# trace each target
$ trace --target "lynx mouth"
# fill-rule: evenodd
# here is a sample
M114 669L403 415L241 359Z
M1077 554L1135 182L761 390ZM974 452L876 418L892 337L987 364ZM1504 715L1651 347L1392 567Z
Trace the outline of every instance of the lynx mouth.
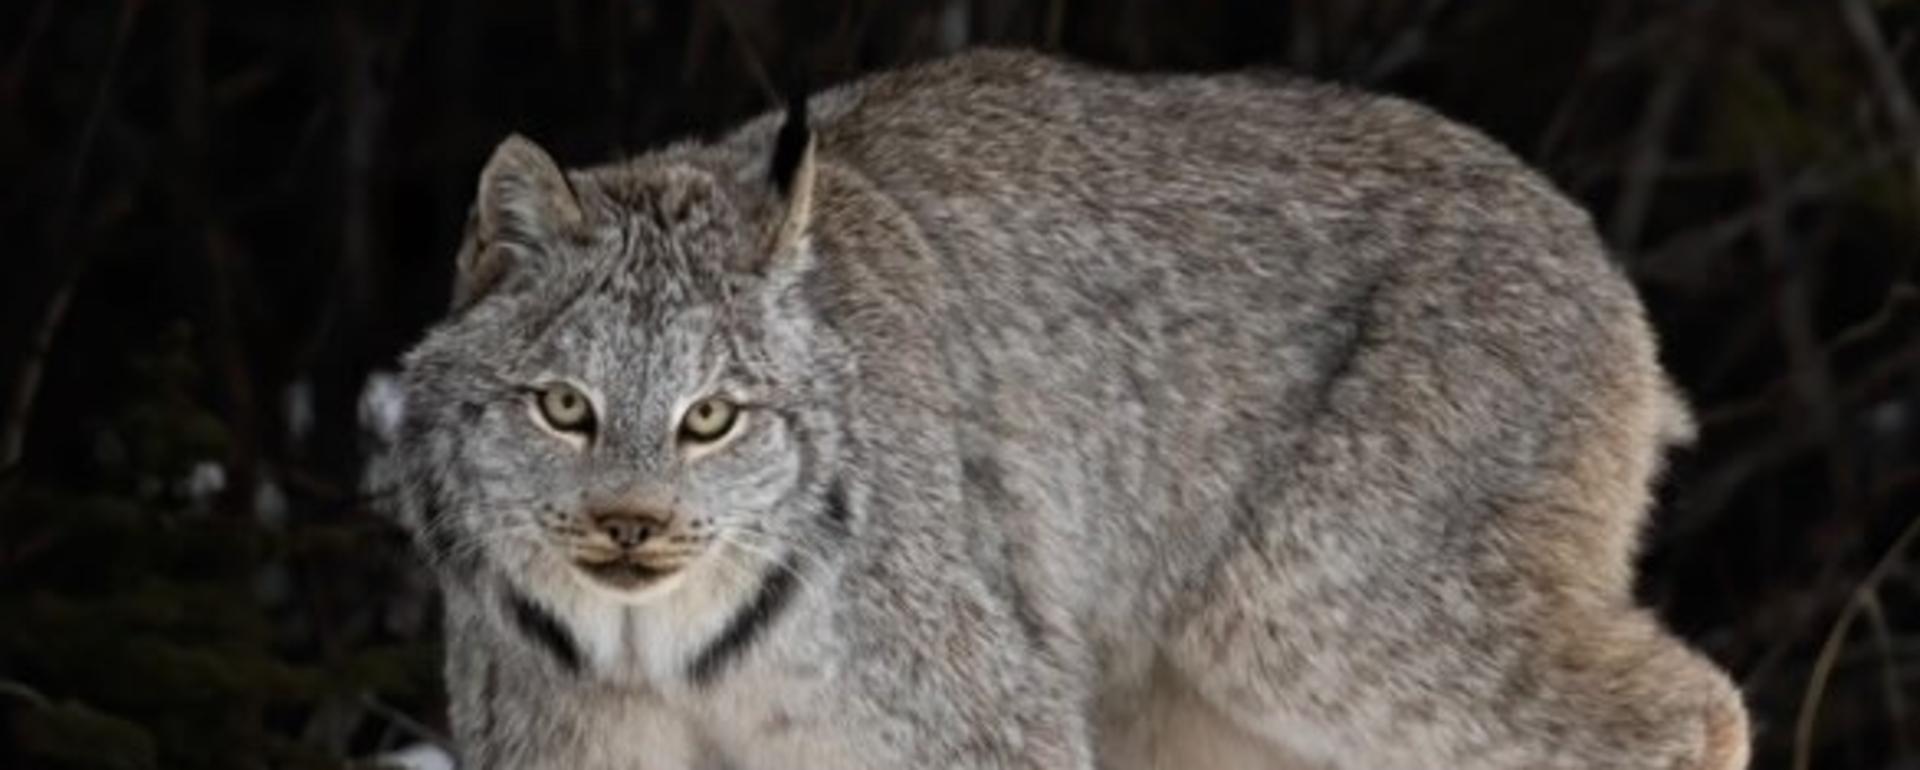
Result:
M626 591L636 590L655 584L678 571L678 566L665 567L647 564L630 557L603 561L575 560L574 565L589 577L610 588Z

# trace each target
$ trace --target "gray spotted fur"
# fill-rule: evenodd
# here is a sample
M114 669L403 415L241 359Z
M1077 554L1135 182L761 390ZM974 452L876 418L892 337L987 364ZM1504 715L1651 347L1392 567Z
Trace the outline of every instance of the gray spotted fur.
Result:
M445 591L453 722L467 768L532 768L1740 768L1746 763L1745 713L1729 680L1632 603L1631 566L1662 449L1688 434L1688 416L1660 371L1643 309L1578 208L1488 139L1408 103L1272 75L1130 76L1012 52L979 52L863 80L814 97L810 204L798 211L766 177L780 116L768 114L713 144L681 144L630 161L562 174L533 144L511 139L487 166L451 312L405 359L406 422L370 473L434 559ZM625 596L587 586L551 545L607 500L665 509L708 552L663 589ZM600 437L578 450L533 425L522 388L556 376L584 385L600 409ZM741 435L719 451L691 458L672 441L676 407L719 386L748 403Z

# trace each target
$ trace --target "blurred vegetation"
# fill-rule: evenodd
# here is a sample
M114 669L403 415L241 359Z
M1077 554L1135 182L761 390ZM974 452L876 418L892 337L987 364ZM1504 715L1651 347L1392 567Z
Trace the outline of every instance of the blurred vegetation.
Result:
M765 81L825 83L982 43L1045 48L1129 69L1215 70L1272 65L1416 99L1493 134L1586 204L1651 305L1668 363L1701 412L1702 442L1675 459L1647 545L1643 594L1669 622L1736 674L1755 708L1759 768L1920 768L1920 555L1904 547L1920 507L1920 143L1920 0L1042 0L677 0L338 0L298 5L225 0L21 0L0 7L0 224L9 237L0 271L0 665L0 766L21 768L330 767L438 736L442 724L434 595L399 534L353 493L361 443L355 409L362 385L444 309L452 254L479 163L507 131L527 132L574 165L631 155L678 136L711 134L769 105Z
M335 767L351 736L324 736L322 720L376 698L431 704L437 695L436 646L423 629L424 605L390 629L370 628L362 616L387 602L357 603L356 586L375 596L405 582L393 573L398 540L364 522L275 520L276 502L257 498L248 505L266 516L234 517L213 507L218 485L207 473L230 444L223 419L196 401L198 368L185 326L174 326L124 364L114 395L121 403L105 409L92 427L95 460L80 477L54 482L10 478L0 500L8 537L0 589L0 646L14 767L135 768L182 767Z

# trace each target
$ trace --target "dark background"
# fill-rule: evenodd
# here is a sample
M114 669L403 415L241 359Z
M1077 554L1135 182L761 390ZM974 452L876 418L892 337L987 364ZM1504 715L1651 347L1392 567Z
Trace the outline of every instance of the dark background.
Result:
M1268 64L1409 96L1495 135L1588 206L1652 307L1669 365L1700 410L1704 440L1676 458L1649 536L1641 593L1672 625L1735 673L1754 709L1758 767L1881 768L1920 768L1920 555L1899 542L1920 513L1920 108L1920 2L1896 0L1330 0L833 2L374 0L281 4L244 0L6 0L0 7L0 540L0 767L330 767L436 737L443 730L434 597L400 535L356 495L361 388L445 308L452 256L479 163L508 130L527 132L571 166L615 159L684 135L710 135L769 105L766 83L805 74L816 86L973 44L1050 48L1123 68L1206 70Z

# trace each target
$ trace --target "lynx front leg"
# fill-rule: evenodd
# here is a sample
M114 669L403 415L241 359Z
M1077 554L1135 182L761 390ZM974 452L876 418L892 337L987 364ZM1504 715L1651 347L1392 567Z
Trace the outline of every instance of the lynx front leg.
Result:
M875 569L860 581L843 608L843 655L836 681L849 711L839 720L853 753L871 768L916 767L962 770L1094 770L1090 732L1081 685L1016 618L1010 607L973 578L964 564L914 570Z

